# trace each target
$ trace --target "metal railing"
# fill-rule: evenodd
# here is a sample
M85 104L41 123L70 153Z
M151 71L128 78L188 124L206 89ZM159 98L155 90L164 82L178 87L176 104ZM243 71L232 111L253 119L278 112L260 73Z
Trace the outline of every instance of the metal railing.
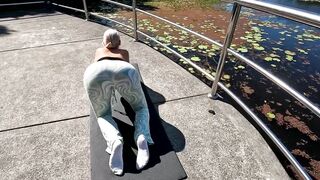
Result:
M93 16L111 21L133 30L135 40L138 40L138 34L139 34L149 39L162 46L187 62L193 67L205 75L208 79L213 81L212 90L208 97L215 98L217 89L219 87L223 90L241 106L246 111L275 144L292 164L301 176L305 179L312 179L305 170L276 136L263 122L258 116L254 114L244 102L219 81L227 54L230 53L251 67L276 84L295 98L319 117L320 117L320 109L309 100L302 95L283 81L274 75L244 56L234 50L229 48L232 41L233 36L240 14L241 9L243 6L296 21L301 23L320 28L320 16L318 15L305 12L282 6L258 1L244 0L235 0L231 18L225 39L223 44L222 44L207 37L168 20L166 19L140 9L136 8L136 0L133 0L132 6L127 5L109 0L101 0L101 1L127 8L133 11L133 27L130 26L113 19L105 17L96 13L90 13L87 8L86 0L83 0L84 10L53 3L50 4L57 6L85 13L86 19L88 20L90 16ZM222 48L216 72L216 77L214 77L198 66L189 59L184 57L182 55L156 39L138 30L137 24L137 12L145 14L158 19L183 30L189 33L197 36L217 46ZM38 3L44 1L37 1ZM20 5L16 3L15 5Z
M46 1L31 1L29 2L25 2L11 3L0 3L0 7L11 6L22 5L26 5L39 4L46 3Z

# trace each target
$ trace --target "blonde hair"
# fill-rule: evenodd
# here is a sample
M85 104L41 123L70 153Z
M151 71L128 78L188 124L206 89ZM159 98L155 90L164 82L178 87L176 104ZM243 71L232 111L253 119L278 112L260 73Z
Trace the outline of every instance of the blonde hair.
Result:
M117 30L111 29L107 29L109 30L106 30L103 36L103 40L102 44L108 48L114 49L112 48L117 48L119 47L121 43L119 34Z

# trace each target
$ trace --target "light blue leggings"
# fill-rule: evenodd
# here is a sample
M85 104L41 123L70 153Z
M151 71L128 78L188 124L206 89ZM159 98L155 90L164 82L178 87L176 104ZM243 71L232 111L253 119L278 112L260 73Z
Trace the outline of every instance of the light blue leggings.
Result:
M130 64L126 62L117 60L103 60L92 64L87 68L84 74L84 85L91 103L93 109L97 118L99 126L104 137L107 142L107 147L106 151L110 153L111 152L112 144L117 140L123 140L116 123L112 117L112 109L111 100L114 90L117 90L121 95L131 106L135 112L135 118L134 125L135 129L134 136L135 142L139 135L143 134L149 144L154 144L150 134L149 123L149 112L143 91L141 87L139 75L136 69Z

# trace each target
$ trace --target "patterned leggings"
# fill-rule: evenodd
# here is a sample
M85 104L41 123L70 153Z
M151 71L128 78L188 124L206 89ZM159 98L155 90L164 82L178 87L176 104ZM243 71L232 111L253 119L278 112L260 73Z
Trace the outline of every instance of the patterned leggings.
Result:
M154 144L150 134L149 125L149 113L144 94L141 87L139 75L136 69L130 64L124 61L112 60L104 60L92 64L87 68L84 74L84 85L91 103L93 109L97 118L99 126L104 137L107 142L107 147L106 151L110 153L111 151L112 145L115 140L123 140L116 123L112 117L111 100L114 90L117 90L121 95L132 107L136 114L134 124L135 129L134 136L135 142L138 136L142 134L144 135L149 144Z

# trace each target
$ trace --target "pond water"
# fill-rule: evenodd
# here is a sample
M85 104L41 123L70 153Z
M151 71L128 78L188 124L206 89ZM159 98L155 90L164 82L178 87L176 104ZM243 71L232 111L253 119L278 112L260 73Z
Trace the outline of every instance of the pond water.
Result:
M262 1L271 3L278 4L290 7L296 8L302 10L320 14L320 1L316 2L296 0L262 0Z
M243 38L248 42L244 44L249 50L242 53L266 69L279 77L318 106L320 106L320 98L319 94L320 88L320 30L312 27L283 18L243 8L242 15L250 20L251 27L256 29L255 33L248 32ZM315 179L320 179L320 145L319 141L320 131L320 119L302 105L272 83L259 75L248 67L246 70L236 74L232 77L235 82L231 82L231 89L240 94L238 87L240 87L244 101L248 103L270 127L307 170ZM303 2L295 0L268 0L264 2L276 3L315 13L320 13L320 3ZM265 48L261 51L255 51L254 44L259 44ZM265 41L257 41L253 38L254 34L259 34ZM232 74L232 63L227 65L225 71ZM232 5L228 4L225 6L227 11L231 11Z

